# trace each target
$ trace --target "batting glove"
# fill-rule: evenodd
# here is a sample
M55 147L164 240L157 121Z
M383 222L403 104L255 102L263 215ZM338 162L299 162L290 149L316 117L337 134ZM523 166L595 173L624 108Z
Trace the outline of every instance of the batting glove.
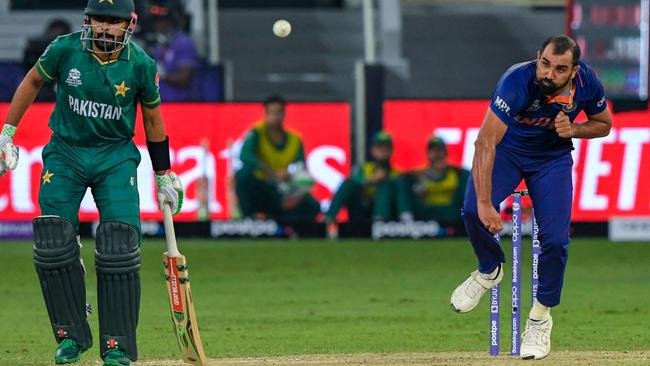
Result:
M0 135L0 176L4 175L8 170L12 170L16 168L18 161L19 155L19 151L17 147L13 144L13 137L16 131L16 127L8 124L5 124Z
M175 173L171 172L163 175L156 175L156 183L158 192L157 194L159 209L162 210L165 204L169 204L174 215L178 214L181 210L184 194L182 185L180 180Z

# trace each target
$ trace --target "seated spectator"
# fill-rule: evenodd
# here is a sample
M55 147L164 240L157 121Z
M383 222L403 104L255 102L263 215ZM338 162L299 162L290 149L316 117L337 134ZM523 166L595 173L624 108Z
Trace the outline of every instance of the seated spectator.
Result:
M58 36L68 34L71 32L71 26L65 19L54 19L48 23L44 33L37 37L28 40L23 57L23 67L26 74L32 68L50 43ZM56 98L56 83L45 83L40 90L35 101L54 101Z
M335 223L337 215L342 207L346 207L350 221L390 221L395 219L394 211L396 192L395 184L398 173L390 165L393 148L392 138L384 132L379 132L372 138L371 155L371 160L356 168L351 177L345 180L335 194L326 215L326 223Z
M449 165L447 159L447 150L445 142L437 137L433 137L428 142L427 149L428 167L403 174L398 181L398 210L403 221L420 220L433 220L444 223L454 223L461 220L461 209L469 175L468 171L459 167Z
M185 18L183 8L175 2L158 1L159 5L151 4L145 22L148 26L144 36L148 51L157 63L160 82L160 91L161 99L168 102L173 101L196 101L201 100L201 91L200 70L202 66L202 61L191 37L184 31L180 21Z
M311 196L310 191L313 181L306 170L303 144L298 134L283 127L286 102L279 96L271 96L264 102L265 110L264 120L254 125L248 134L243 144L240 155L243 166L235 175L236 192L242 216L256 218L260 215L284 222L296 222L313 221L320 212L320 204Z

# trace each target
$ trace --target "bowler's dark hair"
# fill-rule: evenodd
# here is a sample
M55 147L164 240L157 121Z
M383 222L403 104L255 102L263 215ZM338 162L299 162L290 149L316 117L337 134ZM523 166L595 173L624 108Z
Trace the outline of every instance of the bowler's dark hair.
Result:
M553 54L558 55L563 54L569 50L572 52L572 62L575 67L580 59L581 55L581 51L578 45L575 40L568 36L564 35L559 35L550 37L544 41L539 51L540 55L548 45L551 44L553 45Z
M265 107L268 107L268 105L273 104L279 104L284 108L286 105L286 101L279 95L271 95L265 99L263 103Z

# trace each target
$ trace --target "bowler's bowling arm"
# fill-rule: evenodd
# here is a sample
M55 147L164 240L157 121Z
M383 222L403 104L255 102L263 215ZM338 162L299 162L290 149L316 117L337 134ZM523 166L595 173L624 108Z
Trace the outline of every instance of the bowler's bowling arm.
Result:
M496 152L496 145L500 142L508 128L506 125L489 107L475 142L475 149L472 166L472 177L477 196L477 203L492 205L491 201L492 187L492 179L493 169Z

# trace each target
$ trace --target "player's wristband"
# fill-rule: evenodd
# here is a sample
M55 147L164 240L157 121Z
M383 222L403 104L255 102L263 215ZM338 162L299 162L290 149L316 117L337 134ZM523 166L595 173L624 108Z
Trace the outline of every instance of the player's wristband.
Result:
M170 169L171 167L169 151L169 140L168 136L165 136L165 140L158 142L146 141L147 146L151 160L153 169L155 171L165 171Z
M1 133L0 134L1 135L6 136L10 138L13 138L17 129L17 127L9 124L7 123L5 123Z

